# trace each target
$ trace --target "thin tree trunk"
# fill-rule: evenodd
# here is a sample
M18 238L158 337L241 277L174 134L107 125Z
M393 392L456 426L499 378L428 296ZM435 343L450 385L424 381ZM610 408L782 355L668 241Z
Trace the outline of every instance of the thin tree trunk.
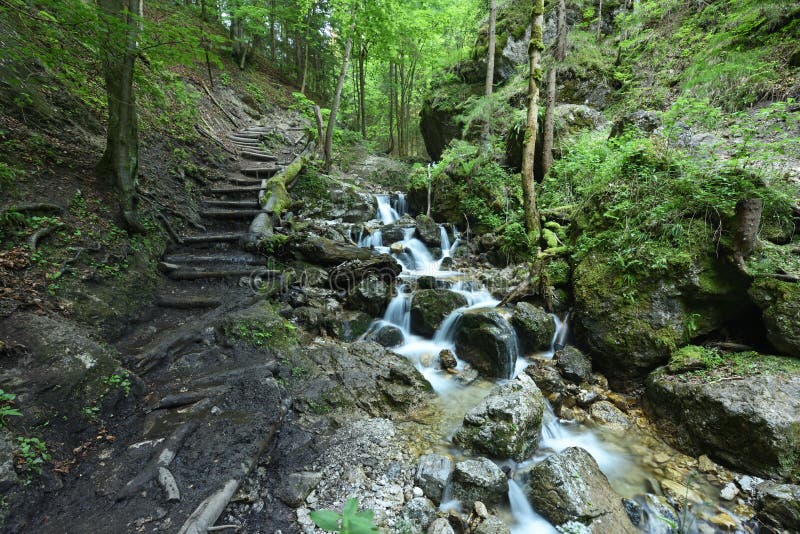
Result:
M394 151L395 146L394 123L395 90L394 83L394 64L391 60L389 63L389 110L388 126L389 138L389 147L387 152L390 156Z
M487 66L485 84L485 95L489 109L488 117L484 124L483 137L484 135L484 141L488 146L488 139L491 132L491 119L492 115L491 104L491 99L493 91L493 85L495 62L496 34L496 0L490 0L489 31L488 39L487 62Z
M330 168L332 157L332 143L334 130L343 87L347 73L348 65L352 47L352 36L348 36L345 46L345 52L341 72L338 80L333 102L331 109L326 132L324 147L324 163L326 168ZM353 27L349 33L352 33Z
M598 42L601 40L602 27L603 9L603 0L599 0L597 29L596 38Z
M201 18L203 22L208 22L207 13L206 0L201 0Z
M540 238L540 224L536 202L534 174L535 147L538 128L538 101L542 75L540 66L543 47L542 35L543 31L543 0L534 0L531 16L531 24L532 32L529 47L530 76L529 80L528 97L527 130L523 154L522 175L524 218L529 241L532 246L537 246Z
M109 20L106 33L107 43L106 54L103 62L109 119L108 123L106 148L102 158L98 165L98 171L105 173L116 190L123 217L130 230L143 233L144 229L136 213L136 186L138 171L138 132L135 96L133 85L135 62L138 54L137 45L137 38L140 31L140 22L136 16L142 12L143 5L141 0L100 0L100 7L108 17L121 20L124 24L124 33L118 33L119 26Z
M360 119L361 117L360 126L363 140L367 138L365 104L365 68L368 50L366 45L362 44L359 55L359 99Z
M404 149L405 151L405 121L404 112L405 90L405 60L401 53L401 61L398 67L400 91L398 102L398 111L397 115L398 129L398 157L405 157Z
M557 35L554 53L554 62L548 73L547 96L547 106L545 115L545 119L543 141L543 159L542 164L543 170L543 174L547 174L553 163L554 129L554 116L556 101L556 83L558 70L560 63L564 61L566 54L566 11L565 0L558 0L557 11Z

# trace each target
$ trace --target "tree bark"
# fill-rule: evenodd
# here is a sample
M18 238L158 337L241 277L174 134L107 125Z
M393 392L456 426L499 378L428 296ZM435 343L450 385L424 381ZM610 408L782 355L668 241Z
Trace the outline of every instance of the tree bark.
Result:
M746 271L744 261L753 251L756 245L758 232L760 226L763 206L763 202L761 198L742 199L737 203L735 212L736 224L734 244L734 257L737 265L742 271Z
M545 118L543 141L543 159L542 164L543 170L543 174L547 174L553 163L554 129L554 116L556 101L556 85L558 69L561 62L564 61L566 54L566 11L565 0L558 0L557 11L557 35L554 53L554 62L548 73L547 98L548 96Z
M107 46L103 63L109 116L106 148L98 167L99 172L106 174L116 190L123 218L131 231L144 232L144 228L138 218L136 211L136 185L138 173L138 131L136 107L133 81L136 58L138 54L137 39L140 29L139 14L143 8L142 0L100 0L100 6L107 17L122 20L124 30L120 33L120 26L109 21L106 27Z
M493 91L493 85L495 62L496 34L496 0L490 0L489 30L488 39L487 64L485 84L485 95L489 109L488 117L484 124L484 142L488 144L488 138L491 132L491 123L492 117L491 102L491 98Z
M352 48L352 36L348 36L346 41L344 57L341 71L339 76L332 106L326 132L324 147L324 163L326 168L330 168L332 157L332 145L334 129L344 83L346 78L348 65ZM353 27L349 33L352 33Z
M524 213L525 224L529 240L532 246L536 246L540 238L540 223L536 203L536 197L534 175L535 146L538 127L538 101L542 75L540 66L543 47L542 35L543 31L543 0L534 0L531 15L531 38L528 49L529 53L530 73L528 92L527 130L523 154L522 173L522 178Z
M366 123L365 100L365 67L367 59L368 49L366 44L362 43L359 53L359 99L360 121L360 127L363 140L367 138Z
M387 152L390 156L394 151L395 146L394 123L395 92L394 81L394 62L390 61L389 64L389 110L388 124L389 140L389 146Z

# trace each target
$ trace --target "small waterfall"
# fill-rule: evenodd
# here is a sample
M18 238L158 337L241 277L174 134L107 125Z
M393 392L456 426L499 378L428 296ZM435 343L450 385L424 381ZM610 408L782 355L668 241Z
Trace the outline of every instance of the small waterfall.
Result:
M404 248L404 252L396 257L398 261L403 267L404 271L410 271L416 274L435 274L438 270L438 262L434 260L430 252L424 244L413 236L415 229L414 227L404 229L404 239L402 242Z
M405 283L398 287L396 296L392 299L387 307L383 320L400 328L407 338L410 334L410 320L411 294L407 292L408 287Z
M384 224L389 224L398 220L400 216L396 210L391 206L390 197L389 195L376 195L377 209L377 218Z
M398 193L393 203L393 207L398 215L401 216L407 213L406 197L404 193Z
M449 240L449 236L446 229L443 224L439 226L440 232L440 239L441 243L442 257L449 257L451 254L451 245Z
M518 483L512 479L509 482L509 491L508 495L512 514L517 522L511 529L512 534L558 534L558 531L546 520L534 511L527 499Z
M373 230L372 232L367 234L368 235L363 235L363 231L359 238L358 245L359 247L368 248L383 247L382 234L381 230Z
M460 236L457 229L453 225L453 231L454 239L449 249L449 255L452 256L454 255L456 249L460 243Z

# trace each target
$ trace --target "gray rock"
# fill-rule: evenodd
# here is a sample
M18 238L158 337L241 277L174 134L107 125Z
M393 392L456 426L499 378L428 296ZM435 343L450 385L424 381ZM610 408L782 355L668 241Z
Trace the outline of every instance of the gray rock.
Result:
M576 521L570 521L559 526L555 528L559 533L564 534L592 534L592 529L581 523Z
M349 308L367 313L373 317L381 317L384 313L389 301L391 297L391 289L390 285L376 274L370 274L362 280L357 283L347 294L347 304Z
M516 334L504 316L492 309L478 309L465 311L459 321L455 338L456 351L460 358L470 363L482 376L490 378L510 378L513 372L518 355L518 350Z
M374 341L385 347L390 348L396 347L402 344L404 340L404 336L402 330L396 326L392 325L386 324L370 335L369 338Z
M13 438L9 431L0 428L0 491L6 492L17 485L19 481L14 466L14 446Z
M439 227L432 218L424 214L421 214L416 217L416 235L418 239L429 246L441 246Z
M328 266L334 266L350 260L368 260L376 253L366 248L362 248L342 242L335 241L309 233L294 235L289 242L289 249L296 259L317 265Z
M381 227L383 241L384 245L389 245L404 240L406 229L410 228L414 226L414 221L408 218L404 218L396 222L388 224Z
M417 288L421 290L426 289L436 289L437 282L435 277L427 275L423 275L425 276L420 276L417 280Z
M615 493L594 459L588 452L580 448L572 447L548 458L533 468L530 473L530 479L523 489L537 511L554 524L561 524L571 521L578 521L589 526L595 534L621 534L637 532L626 512L620 496Z
M430 336L434 334L445 318L457 309L467 305L467 300L463 295L449 290L441 289L423 289L415 292L411 300L410 320L411 324L411 330L417 334Z
M800 441L796 430L800 427L800 376L778 375L748 376L737 380L715 381L699 381L682 375L672 376L663 368L652 373L646 383L646 406L651 413L677 430L673 437L683 448L706 453L714 459L743 471L766 477L800 477Z
M653 111L639 110L626 115L614 122L610 135L611 138L616 137L620 137L627 129L632 127L637 129L644 133L650 133L656 130L661 124L661 120L659 114Z
M785 282L764 278L754 282L749 291L750 295L754 301L762 310L763 321L767 331L767 337L774 347L787 355L797 357L800 353L800 287L795 283Z
M441 502L446 486L453 469L452 461L448 457L436 454L429 454L421 457L417 469L415 479L416 484L423 490L425 496L437 504Z
M758 499L756 506L759 518L767 522L795 532L800 531L800 485L780 484L769 481L757 486Z
M517 461L524 461L534 452L539 439L545 401L542 394L532 379L524 373L515 379L504 384L497 385L487 397L476 406L467 412L461 426L454 435L454 442L476 452L500 458L511 458Z
M540 307L524 302L519 302L515 307L511 319L511 323L517 333L519 339L520 347L525 353L545 350L549 348L554 335L556 326L553 317Z
M432 522L428 529L427 534L455 534L455 533L449 522L444 518L438 518Z
M507 499L508 487L508 482L507 478L501 469L489 459L481 457L457 463L452 476L451 488L453 497L469 508L476 501L480 501L490 506L502 503Z
M361 311L346 311L340 310L335 312L326 314L322 321L324 325L334 336L343 341L350 342L358 339L366 332L373 320L371 316Z
M579 350L573 346L566 346L556 352L555 356L558 368L564 378L579 383L587 381L591 376L592 370L590 358Z
M319 483L322 479L322 473L316 472L298 472L289 475L281 480L281 484L277 492L277 497L286 504L291 507L296 508L304 504L308 496Z
M525 373L532 377L540 389L546 393L560 393L564 391L565 385L560 373L556 369L552 361L535 361L525 369Z
M737 486L732 482L729 482L724 486L720 492L720 497L724 500L729 501L733 501L738 494L739 490Z
M511 534L510 528L502 520L495 516L491 515L482 520L474 530L474 534Z
M630 427L631 422L627 415L609 401L604 400L593 403L589 409L589 414L595 422L607 428L617 431L622 431Z
M749 475L741 475L735 479L738 486L744 492L749 495L754 495L756 491L757 486L764 482L762 478Z
M411 523L420 531L426 530L435 518L437 509L434 504L430 499L423 497L417 497L410 500L403 509L402 516L406 521Z

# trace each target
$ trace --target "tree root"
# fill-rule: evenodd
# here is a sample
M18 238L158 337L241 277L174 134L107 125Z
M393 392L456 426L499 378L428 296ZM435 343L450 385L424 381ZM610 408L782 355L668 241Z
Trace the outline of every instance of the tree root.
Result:
M44 226L36 231L29 239L28 242L29 247L32 252L35 252L37 248L38 242L58 229L62 228L64 224L59 222L51 225Z
M238 123L231 113L226 110L219 102L205 84L201 82L201 85L214 104L216 105L234 126L239 127Z
M166 396L150 411L175 408L184 406L195 403L201 400L211 397L217 397L225 393L230 390L229 386L222 385L213 387L203 390L191 392L181 393Z
M8 212L33 213L42 213L47 212L64 213L65 209L58 205L50 203L27 203L18 205L10 206L0 210L0 219Z
M160 466L157 470L157 479L159 483L164 491L167 502L180 501L180 491L173 475L166 467Z
M136 493L146 484L155 478L158 474L159 468L167 468L172 461L185 440L199 425L198 421L192 419L184 423L173 432L166 440L160 452L152 458L139 474L127 483L118 493L116 497L117 501L128 499Z
M277 434L290 407L291 401L285 399L281 406L278 418L271 426L267 434L259 443L256 452L241 465L234 477L225 482L223 486L204 500L189 517L180 529L178 534L204 534L211 528L225 509L245 478L249 475L263 453L272 442Z
M162 224L165 230L174 243L179 245L183 243L182 239L179 237L170 224L168 220L162 213L158 212L156 215L156 217Z

